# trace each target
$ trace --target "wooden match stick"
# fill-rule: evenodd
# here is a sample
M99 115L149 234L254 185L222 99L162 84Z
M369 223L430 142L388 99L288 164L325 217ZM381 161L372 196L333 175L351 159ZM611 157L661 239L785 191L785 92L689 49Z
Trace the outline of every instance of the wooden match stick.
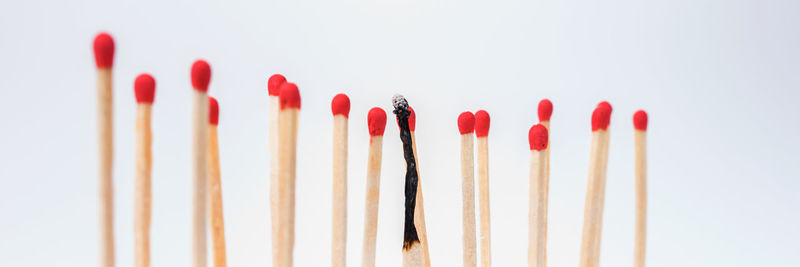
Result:
M599 262L599 258L604 200L609 137L608 129L612 107L606 102L601 102L594 111L592 115L592 140L591 145L589 171L582 237L580 260L579 267L597 267Z
M489 184L488 151L488 135L490 124L490 115L484 110L480 110L475 113L475 131L477 147L477 165L479 205L480 233L479 237L480 243L480 255L482 267L491 267L491 238L490 215Z
M151 215L151 177L152 155L151 145L152 141L151 126L151 110L154 99L155 81L151 75L147 74L141 74L136 79L134 85L137 106L136 129L136 175L134 199L134 223L135 231L134 235L135 247L134 267L150 267L150 237Z
M208 190L210 218L213 254L214 258L214 267L226 267L226 250L224 230L224 223L222 199L221 184L221 179L218 136L219 106L217 100L209 96L208 101L209 105L208 109L209 115L208 134Z
M416 167L418 179L417 194L417 202L415 210L415 227L417 228L420 241L422 256L422 261L423 267L430 267L429 243L428 243L426 226L424 212L424 201L422 189L421 175L419 165L419 159L416 146L417 142L415 136L415 127L416 117L414 109L410 105L407 109L411 112L408 119L409 123L409 129L411 136L413 153L417 163Z
M553 108L551 101L548 99L542 99L538 105L538 117L540 122L547 130L549 134L550 131L550 118L552 114ZM545 208L549 207L549 189L550 167L550 143L548 140L548 145L546 148L546 153L545 157L546 165L545 184L546 182L545 191L545 195L544 202ZM544 250L544 261L546 267L547 261L547 246L545 243ZM545 224L545 230L544 235L546 241L547 239L547 224Z
M273 261L273 266L278 267L288 267L293 266L293 251L294 239L295 199L296 157L297 134L299 113L301 105L301 100L298 88L294 83L286 82L280 86L279 102L280 108L278 118L278 190L278 205L279 216L277 219L278 225L277 229L278 239L277 254Z
M350 101L346 94L337 94L332 101L333 125L333 172L332 227L332 261L331 266L336 267L346 267L346 262L347 213L347 167L348 145L348 119L350 108Z
M547 188L548 186L546 178L546 149L548 146L548 130L541 124L536 124L530 128L528 136L531 153L530 171L529 192L529 218L528 267L544 267L546 264L546 248L547 242L546 238L547 224Z
M150 267L150 230L151 196L150 183L152 164L153 163L151 146L153 138L150 128L150 117L156 86L156 80L148 74L140 74L136 79L133 86L136 98L136 190L133 195L134 199L133 203L134 217L134 266L139 267Z
M193 100L194 104L193 121L193 157L194 176L193 209L193 249L193 267L207 267L207 238L206 234L207 228L206 220L207 190L208 159L207 155L208 135L208 100L207 93L211 72L210 67L206 61L202 60L196 60L192 66L191 73L191 78L193 89Z
M647 174L646 167L647 163L646 142L646 134L648 119L647 113L642 110L636 111L633 118L634 124L635 174L636 200L636 214L635 235L634 258L634 267L645 267L645 262L646 234L647 200Z
M474 182L474 147L473 143L474 135L475 117L472 112L467 111L460 114L458 118L458 126L461 137L461 163L462 185L462 214L463 262L463 266L468 267L473 267L477 266L476 240L475 213Z
M277 219L279 218L278 203L278 124L279 102L280 86L287 81L284 76L280 74L274 74L268 80L269 108L268 114L269 140L269 154L270 159L269 163L270 197L270 207L271 229L273 259L277 258L279 244L278 239L279 234L277 229L278 225Z
M98 145L98 162L99 178L98 182L99 192L99 225L100 249L99 256L100 266L107 267L113 267L115 262L114 247L113 212L113 184L112 177L113 155L113 109L112 70L114 51L114 41L108 33L100 33L94 39L93 46L98 73L97 71Z
M393 113L396 115L400 132L400 136L403 146L403 152L406 163L406 169L404 193L405 197L404 228L403 251L403 267L418 267L423 266L423 254L415 223L415 208L417 199L418 183L417 163L413 151L413 146L409 126L409 118L410 114L408 102L402 95L395 95L392 99L394 109Z
M382 141L387 119L385 111L378 107L374 107L369 111L367 120L370 137L367 171L365 208L363 249L362 258L362 267L375 267L376 242L378 223L378 218L380 187L380 178L382 155Z

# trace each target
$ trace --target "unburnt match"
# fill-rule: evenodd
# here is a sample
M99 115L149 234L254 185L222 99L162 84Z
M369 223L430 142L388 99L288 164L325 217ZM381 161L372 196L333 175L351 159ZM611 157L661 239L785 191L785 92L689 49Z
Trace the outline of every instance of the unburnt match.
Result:
M367 167L366 188L363 247L362 258L362 267L375 267L376 242L378 223L378 217L380 189L380 178L382 155L382 141L386 124L387 117L385 111L377 106L369 110L367 122L370 136L369 150Z
M193 89L193 153L194 181L193 204L193 221L192 262L194 267L207 267L207 262L206 208L207 202L207 180L208 168L207 164L208 126L208 100L207 93L211 72L210 67L206 61L202 60L196 60L192 66L191 71L191 80Z
M348 119L350 108L350 101L346 94L338 94L333 98L331 106L333 115L333 168L332 231L332 267L342 267L346 266L346 247L347 225L347 167L348 145Z
M490 124L490 115L484 110L480 110L475 113L475 131L477 147L477 166L479 206L479 214L480 230L479 234L481 267L491 267L491 238L490 215L489 184L488 151L488 136Z
M537 113L540 123L546 128L549 134L551 127L550 120L553 110L552 102L548 99L542 99L538 105ZM549 189L550 167L550 146L551 142L548 141L548 144L546 148L545 161L546 166L545 183L546 183L545 190L545 195L544 202L545 207L548 207L549 199ZM544 251L545 251L544 255L545 265L547 261L546 255L547 247L545 244ZM545 241L547 234L547 230L545 227Z
M403 267L418 267L423 266L423 252L422 252L419 238L415 224L415 210L418 188L418 181L417 164L413 150L413 146L409 126L409 120L410 112L407 100L401 95L395 95L392 99L394 109L393 112L396 116L400 130L400 137L403 147L403 152L406 163L406 169L404 193L405 197L404 228L404 235L402 251L403 253Z
M269 163L270 205L271 230L273 259L277 257L279 243L278 242L278 234L277 229L278 225L277 218L279 218L278 206L278 124L279 102L280 86L287 81L284 76L280 74L274 74L268 79L269 111L268 110L269 144L269 154L270 159Z
M529 189L529 220L528 264L529 267L544 267L546 264L546 246L547 242L546 238L547 224L547 202L546 157L546 150L549 141L547 128L541 124L536 124L530 128L528 135L531 154Z
M212 97L208 97L208 111L209 115L208 128L208 190L211 231L212 238L213 258L213 267L224 267L227 265L226 260L226 250L224 230L224 223L221 184L221 178L218 135L219 107L217 100Z
M609 138L608 127L610 123L610 117L612 110L610 103L604 101L599 104L592 114L592 136L590 156L589 172L585 207L580 259L579 267L597 267L599 262L599 258L601 239L601 235L606 179L606 170L608 158L608 150Z
M152 153L151 146L152 142L151 123L151 110L154 99L155 85L155 80L150 74L141 74L135 79L134 88L137 104L136 127L136 174L134 198L134 225L135 229L134 234L134 266L139 267L150 267L150 237L151 215L151 183Z
M648 116L646 112L642 110L638 110L633 116L634 128L634 138L635 160L634 164L635 172L636 202L635 236L634 255L634 267L645 267L646 232L647 212L647 166L646 134L648 121Z
M461 137L461 163L462 185L462 214L463 266L468 267L474 267L477 265L476 242L475 211L474 184L474 135L475 117L472 112L467 111L460 114L458 118L458 126Z
M113 224L113 183L112 176L113 154L113 101L112 78L112 69L115 46L112 37L106 33L100 33L94 38L93 47L97 70L98 146L99 196L99 228L100 246L99 259L101 267L113 267L115 262Z
M278 238L277 255L273 259L273 267L288 267L293 266L295 203L296 154L298 122L301 100L298 88L294 83L286 82L280 86L279 104L280 108L278 118L278 193L277 191L279 217L277 218L278 226L277 230Z

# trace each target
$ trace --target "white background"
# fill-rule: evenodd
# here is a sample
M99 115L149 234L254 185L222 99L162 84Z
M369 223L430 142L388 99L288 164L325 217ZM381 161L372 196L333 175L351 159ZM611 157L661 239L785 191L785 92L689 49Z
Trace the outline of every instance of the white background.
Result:
M457 115L464 110L487 109L491 115L490 156L493 258L495 266L522 266L526 263L528 159L527 129L536 122L536 102L545 97L554 101L548 257L550 266L577 266L578 260L590 138L590 113L598 101L607 100L614 106L601 258L602 266L631 266L632 260L634 209L632 113L641 107L649 111L649 201L647 266L800 266L798 218L800 109L797 104L800 66L800 3L791 0L741 1L724 0L590 1L364 1L29 1L0 2L0 137L0 266L93 266L97 264L97 181L95 68L91 45L94 34L107 29L115 38L117 50L114 65L115 222L117 266L132 266L133 238L134 110L133 80L141 71L153 74L157 81L153 118L154 137L152 266L190 266L190 137L190 64L197 58L207 59L212 67L210 94L219 98L221 162L229 266L270 266L267 165L267 76L280 72L299 85L302 97L298 150L296 266L326 266L330 262L331 128L330 100L337 92L349 93L352 103L350 127L348 264L360 266L367 144L366 113L373 105L389 110L391 95L403 92L418 112L417 134L432 262L437 266L461 265L461 196ZM377 253L378 266L401 266L403 161L396 127L391 116L386 130Z

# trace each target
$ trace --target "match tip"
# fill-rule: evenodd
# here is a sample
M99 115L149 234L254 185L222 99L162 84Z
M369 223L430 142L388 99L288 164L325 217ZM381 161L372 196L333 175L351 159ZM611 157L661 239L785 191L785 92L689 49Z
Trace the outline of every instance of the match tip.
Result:
M548 131L544 125L540 124L536 124L531 127L529 131L529 141L530 149L533 150L540 151L548 147Z
M639 110L634 113L633 120L635 129L645 131L647 130L648 117L647 113L643 110Z
M151 75L145 73L139 75L135 80L134 85L135 95L137 103L144 103L151 104L154 102L155 80Z
M490 117L488 113L484 110L480 110L475 113L475 131L476 137L484 137L488 136L489 129L490 125Z
M373 107L368 113L368 117L367 119L369 131L370 136L383 136L385 129L387 117L386 112L382 108L378 107Z
M102 32L94 38L93 46L97 68L111 68L113 63L114 49L114 42L112 37L108 33Z
M415 112L413 108L409 106L408 108L410 112L409 118L408 119L409 127L409 131L415 131L415 127L416 117Z
M610 117L612 110L611 105L607 102L604 101L599 104L593 112L592 117L592 131L603 130L607 130L610 123Z
M473 113L468 111L466 111L461 113L458 117L458 126L459 130L462 135L467 134L473 133L475 125L475 117Z
M268 92L270 96L278 96L280 92L280 86L284 83L286 82L286 78L283 75L279 74L273 74L268 80Z
M547 121L549 121L552 114L553 109L552 102L548 99L543 99L539 102L538 107L538 117L540 122Z
M210 79L211 72L209 64L204 60L201 59L194 62L191 69L191 79L192 85L194 89L203 92L207 92Z
M335 96L332 101L331 106L332 112L334 116L339 115L344 115L345 117L349 117L350 105L350 101L349 97L345 94L340 93Z
M395 109L408 109L409 107L408 103L404 96L400 95L401 94L397 94L392 97L392 104Z
M286 82L281 85L280 90L279 96L280 108L281 110L289 108L293 108L300 109L301 105L301 100L298 87L294 83Z
M213 97L208 97L209 109L209 123L213 125L218 125L219 112L219 108L217 100Z

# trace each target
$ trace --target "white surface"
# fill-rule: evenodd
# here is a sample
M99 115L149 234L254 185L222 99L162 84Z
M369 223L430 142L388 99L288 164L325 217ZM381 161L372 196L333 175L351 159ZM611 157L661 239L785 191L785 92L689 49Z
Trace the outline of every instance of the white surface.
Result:
M526 260L528 150L527 130L536 120L536 103L545 96L554 102L548 257L550 266L576 266L579 249L590 138L590 113L598 101L609 100L614 106L601 257L602 266L631 266L633 257L634 189L631 115L641 107L650 113L648 266L800 266L798 218L800 109L797 104L800 81L800 21L798 1L688 1L462 1L338 1L226 1L203 3L188 1L3 1L0 5L0 111L4 115L0 151L0 266L93 266L97 263L95 77L91 40L98 31L107 30L115 37L115 185L117 264L121 267L132 266L133 240L134 115L133 79L141 72L151 72L157 81L154 115L152 266L188 266L190 262L190 67L193 60L205 57L212 66L210 94L219 98L221 162L229 266L270 266L267 163L267 76L278 71L299 85L303 101L299 131L296 266L327 266L330 260L331 99L338 91L350 94L352 105L350 128L348 264L359 267L367 146L366 113L373 105L389 110L393 93L405 94L418 113L418 137L432 261L435 266L458 266L461 262L460 187L457 115L464 110L487 109L492 117L490 136L490 166L494 266L523 266ZM385 142L377 253L378 266L400 266L402 232L402 161L396 124L390 113Z

